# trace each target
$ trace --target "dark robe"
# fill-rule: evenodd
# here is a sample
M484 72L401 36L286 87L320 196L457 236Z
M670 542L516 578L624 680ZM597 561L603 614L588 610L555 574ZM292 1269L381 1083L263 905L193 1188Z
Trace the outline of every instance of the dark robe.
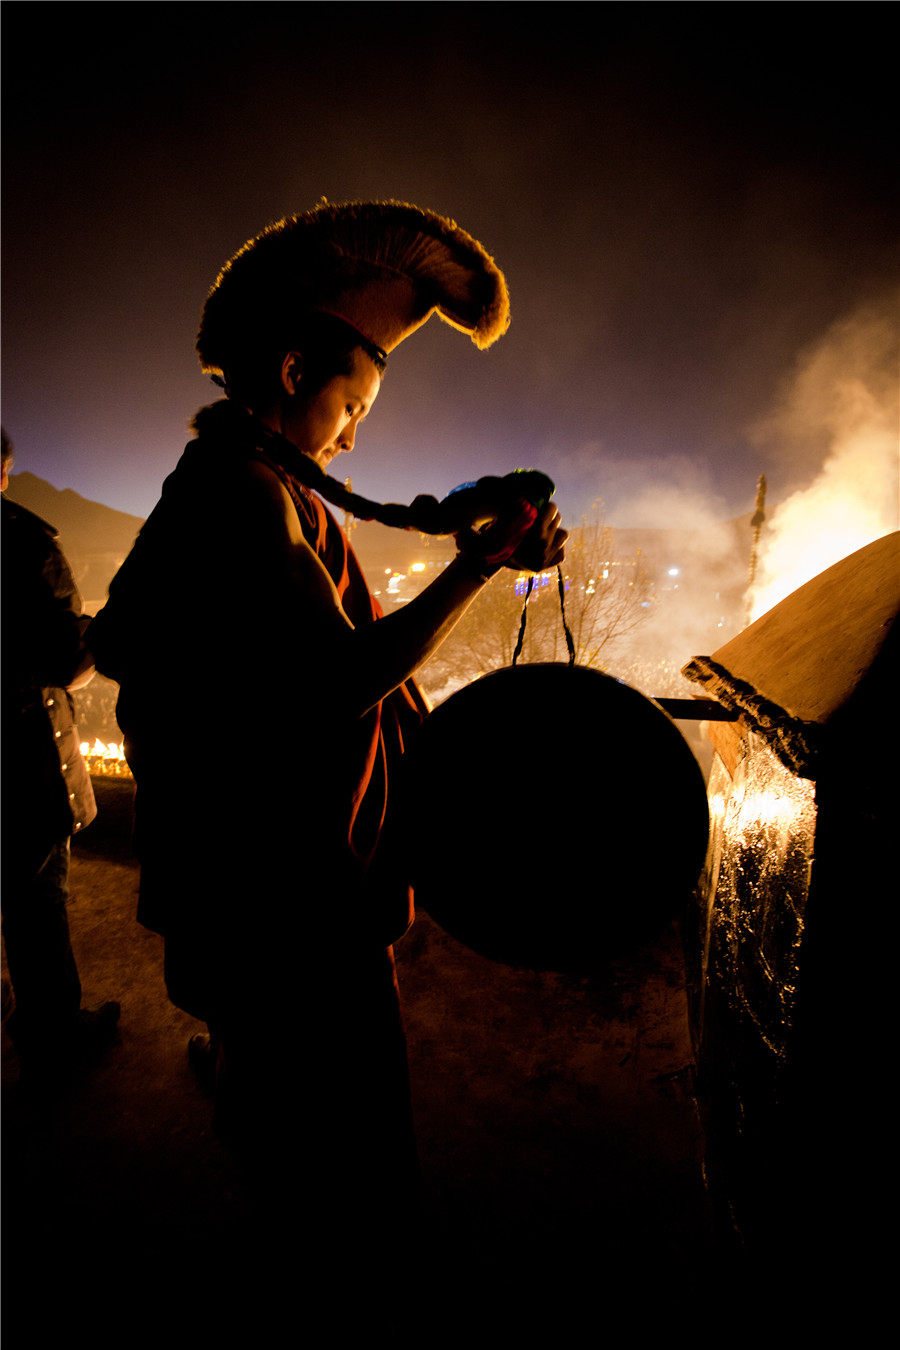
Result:
M196 961L197 992L183 978L171 997L190 1012L209 1020L207 972L225 959L228 973L251 952L261 961L301 942L340 941L385 947L403 933L411 920L411 895L392 846L388 815L388 783L403 751L404 738L424 713L424 701L411 681L356 720L342 717L310 677L309 635L295 592L257 561L259 524L248 516L235 483L241 463L252 457L270 466L291 493L305 538L334 581L344 611L356 628L382 617L347 539L326 507L279 464L279 442L247 414L225 402L204 410L197 419L198 439L188 445L129 556L110 587L109 602L90 630L99 668L120 681L118 719L137 784L135 841L142 868L139 919L174 945L198 946L208 956Z
M305 537L333 580L345 612L355 627L376 622L381 614L345 537L328 510L279 463L284 443L230 404L216 404L198 417L198 439L189 444L117 577L90 634L99 669L121 682L118 716L137 786L135 842L142 869L139 919L166 937L166 982L172 1001L223 1034L227 1072L220 1075L216 1127L247 1162L307 1188L320 1224L345 1203L372 1217L393 1193L409 1195L415 1170L403 1036L389 944L410 924L411 896L398 851L393 848L387 791L409 729L417 725L426 709L411 681L359 718L348 718L309 673L321 667L296 589L265 565L265 536L242 499L239 470L252 458L268 464L291 493Z

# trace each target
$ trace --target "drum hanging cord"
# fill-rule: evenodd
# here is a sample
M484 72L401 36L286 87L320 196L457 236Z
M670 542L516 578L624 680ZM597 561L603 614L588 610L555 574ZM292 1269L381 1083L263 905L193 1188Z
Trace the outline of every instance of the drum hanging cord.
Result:
M562 572L561 566L557 566L558 590L562 622L569 654L569 666L575 666L575 648L573 638L566 618L565 601L565 584ZM515 667L522 650L526 630L528 606L534 584L533 574L528 580L516 647L512 659L512 666Z

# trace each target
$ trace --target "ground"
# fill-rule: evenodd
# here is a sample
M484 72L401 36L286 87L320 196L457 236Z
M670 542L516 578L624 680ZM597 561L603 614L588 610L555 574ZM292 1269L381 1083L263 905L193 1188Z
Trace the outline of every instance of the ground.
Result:
M504 967L468 951L421 913L396 953L408 1032L413 1093L426 1197L424 1229L409 1238L424 1259L414 1292L399 1273L393 1303L419 1294L415 1340L426 1346L452 1341L491 1342L503 1331L549 1321L562 1335L623 1306L645 1321L701 1287L712 1250L678 932L669 929L654 950L589 976ZM269 1295L249 1283L243 1252L252 1239L252 1214L241 1178L227 1151L211 1132L211 1108L187 1061L187 1040L200 1026L167 1002L162 976L162 941L134 922L138 873L129 851L130 792L126 784L97 779L100 816L74 847L70 922L87 1004L115 997L122 1005L120 1033L113 1047L66 1091L48 1097L20 1082L15 1052L3 1035L5 1330L28 1325L31 1341L58 1328L85 1326L93 1344L190 1344L218 1318L230 1326L230 1304L252 1305L254 1330L261 1333ZM332 1344L305 1305L296 1322L312 1346ZM286 1216L282 1248L303 1252L302 1216Z

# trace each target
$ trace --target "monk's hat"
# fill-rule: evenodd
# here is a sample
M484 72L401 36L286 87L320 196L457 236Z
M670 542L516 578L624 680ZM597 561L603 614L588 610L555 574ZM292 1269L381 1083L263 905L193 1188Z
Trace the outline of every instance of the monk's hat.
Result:
M282 338L290 342L290 326L300 315L323 311L340 317L358 329L370 344L387 354L436 312L443 321L468 334L479 349L487 347L506 331L509 323L509 300L504 276L480 243L448 219L408 204L392 202L324 203L306 214L283 218L246 243L222 269L205 304L196 346L205 372L223 377L251 353Z

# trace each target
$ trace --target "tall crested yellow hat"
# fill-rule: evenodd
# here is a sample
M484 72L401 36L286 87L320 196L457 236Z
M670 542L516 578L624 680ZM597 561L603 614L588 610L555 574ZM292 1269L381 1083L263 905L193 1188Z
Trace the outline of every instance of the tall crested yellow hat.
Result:
M293 317L321 310L338 315L360 330L373 345L388 353L437 312L442 320L468 334L478 348L490 346L509 326L509 298L504 276L482 245L449 219L403 202L322 203L310 212L276 221L247 243L223 267L205 303L196 345L204 371L223 376L249 351L271 341L277 330L287 331Z

